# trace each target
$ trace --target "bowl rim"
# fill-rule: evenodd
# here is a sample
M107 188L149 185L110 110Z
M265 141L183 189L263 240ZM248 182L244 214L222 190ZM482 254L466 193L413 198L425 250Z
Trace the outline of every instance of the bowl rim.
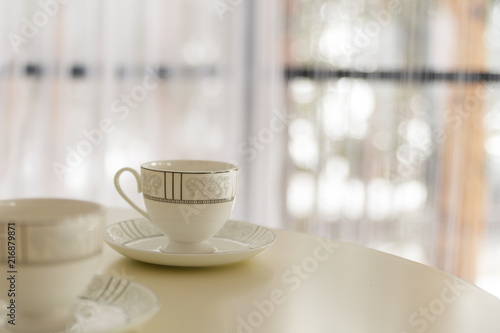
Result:
M14 223L21 224L41 223L54 225L71 220L80 219L89 216L103 216L106 211L104 206L95 202L85 200L64 198L42 197L36 197L32 198L17 198L0 200L0 224ZM54 210L66 204L66 209L70 208L71 212L67 212L59 214L43 215L29 214L21 217L19 213L15 213L19 216L8 215L9 208L26 209L32 209L42 205L52 205Z

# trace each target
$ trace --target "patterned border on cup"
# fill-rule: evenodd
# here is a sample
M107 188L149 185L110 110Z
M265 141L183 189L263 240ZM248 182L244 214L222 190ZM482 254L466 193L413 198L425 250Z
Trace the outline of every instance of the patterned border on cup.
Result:
M222 203L229 202L234 200L234 197L230 198L223 199L205 200L183 200L169 199L159 198L151 196L144 194L144 198L154 201L170 203L179 204L209 204Z
M234 200L236 194L237 182L237 171L231 171L216 173L188 173L161 171L141 168L142 190L144 198L155 201L182 204L211 204L227 202Z

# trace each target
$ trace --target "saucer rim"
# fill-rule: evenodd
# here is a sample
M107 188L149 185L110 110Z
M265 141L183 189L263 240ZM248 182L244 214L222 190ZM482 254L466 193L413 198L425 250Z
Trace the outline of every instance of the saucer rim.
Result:
M230 219L227 221L243 225L248 225L263 229L272 235L272 239L265 244L257 247L238 250L210 253L194 253L158 252L142 249L138 249L133 247L118 243L109 238L110 228L117 224L125 222L143 220L152 224L152 222L145 218L137 217L139 218L128 219L111 224L105 227L104 241L115 251L127 257L138 261L165 266L203 267L223 265L243 261L260 253L272 246L277 241L277 236L275 232L269 228L247 222ZM175 261L182 257L191 259L204 258L229 257L231 256L244 255L243 259L228 260L221 263L198 263L194 264L190 263L185 263L181 264L177 263L172 264L160 263L155 260L142 260L135 257L132 257L119 250L123 250L126 252L133 252L145 254L149 254L156 257L167 257L176 258ZM156 235L154 236L142 237L133 241L155 239L165 237L164 235ZM217 239L233 241L239 241L231 238L219 237L215 235L209 239ZM226 224L220 229L222 230Z

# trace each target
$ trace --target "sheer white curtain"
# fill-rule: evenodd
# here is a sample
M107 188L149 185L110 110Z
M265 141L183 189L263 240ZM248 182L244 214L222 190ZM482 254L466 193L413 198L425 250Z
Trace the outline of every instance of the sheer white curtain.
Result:
M252 17L248 15L246 4L234 2L232 6L220 7L216 1L156 0L105 0L41 1L25 0L21 1L0 1L0 32L2 36L0 98L0 194L1 198L44 196L66 196L92 199L110 205L123 205L112 186L114 173L122 166L138 167L143 162L158 159L209 159L234 161L242 166L241 184L234 216L246 219L249 203L250 163L242 148L250 132L250 98L245 98L251 83L247 78L254 58L250 53L249 35ZM260 103L260 113L267 113L272 107ZM131 180L127 191L134 192L136 187Z

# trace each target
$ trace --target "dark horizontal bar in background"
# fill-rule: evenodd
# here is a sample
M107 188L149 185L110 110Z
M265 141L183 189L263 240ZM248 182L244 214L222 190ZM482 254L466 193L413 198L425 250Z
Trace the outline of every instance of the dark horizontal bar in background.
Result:
M27 76L41 76L43 73L42 67L39 66L34 64L28 64L25 68L25 72Z
M300 67L296 68L286 67L284 70L284 75L287 80L298 77L304 77L317 80L349 78L403 82L436 82L440 81L451 82L500 82L500 74L488 72L441 72L427 69L408 71L385 71L365 72L353 70L336 70L316 68L310 68ZM156 66L154 70L160 79L165 79L170 76L192 77L201 76L213 76L217 75L217 71L215 67L206 66L202 67L176 67ZM40 77L50 72L40 64L28 63L24 69L26 76ZM116 69L116 75L119 77L138 75L144 75L144 70L146 66L134 68L132 67L121 66ZM89 75L88 65L75 64L68 69L68 75L74 78L83 78Z
M298 77L304 77L319 80L326 79L353 78L371 80L379 80L405 82L432 82L436 81L457 82L500 82L500 74L488 72L440 72L431 70L395 71L384 71L366 72L351 70L309 69L311 68L285 68L285 77L287 80Z
M149 66L151 71L161 79L165 79L170 76L191 77L195 77L199 76L203 77L216 76L216 71L215 67L207 66L190 67L186 66L182 67ZM23 67L25 75L32 77L41 77L45 75L50 75L57 71L53 69L51 71L48 67L35 63L29 63ZM143 67L121 66L117 66L114 71L116 76L120 78L135 76L144 76L146 71L147 65ZM81 64L75 64L68 67L66 71L67 75L76 79L82 79L92 74L89 67ZM96 72L94 68L94 76Z
M86 67L82 65L74 65L71 69L71 76L75 78L82 78L86 76Z

